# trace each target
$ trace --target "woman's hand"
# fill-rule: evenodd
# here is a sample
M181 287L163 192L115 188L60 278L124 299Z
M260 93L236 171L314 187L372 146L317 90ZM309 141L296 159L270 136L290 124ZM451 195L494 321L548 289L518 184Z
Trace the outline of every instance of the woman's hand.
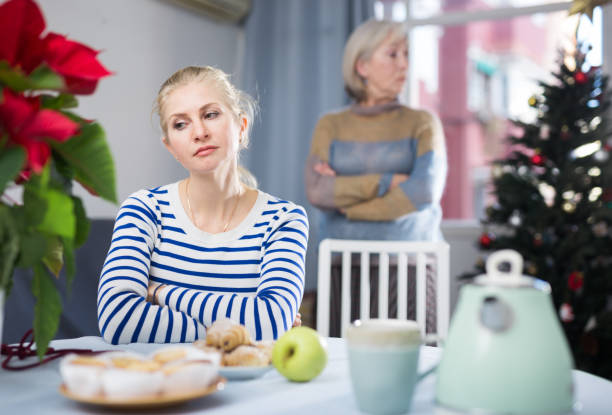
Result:
M158 304L157 298L156 297L165 287L165 286L159 283L154 282L150 281L148 287L148 289L146 301L153 304Z
M401 183L409 179L409 175L405 174L393 174L389 189L392 189L396 187Z
M292 327L300 327L302 324L301 318L301 314L299 313L297 313L296 317L293 323Z
M327 162L320 162L316 164L313 167L315 171L316 172L324 176L336 176L336 172L331 168Z

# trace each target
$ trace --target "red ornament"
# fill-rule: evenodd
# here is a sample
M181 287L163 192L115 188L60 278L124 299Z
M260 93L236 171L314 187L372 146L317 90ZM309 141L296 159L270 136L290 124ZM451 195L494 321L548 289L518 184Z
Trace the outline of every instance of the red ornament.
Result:
M574 76L575 81L579 84L583 84L587 82L587 78L586 73L578 71L580 72L576 72Z
M483 233L480 238L479 240L480 246L487 249L490 248L492 242L494 238L494 236L490 234L486 233Z
M544 157L539 154L536 154L531 157L531 162L535 165L542 165L544 161Z
M533 242L534 246L538 247L542 245L543 241L542 235L541 234L537 234L534 236L534 240Z
M574 292L578 290L583 287L584 281L584 276L582 272L576 271L574 271L569 275L568 280L568 288Z

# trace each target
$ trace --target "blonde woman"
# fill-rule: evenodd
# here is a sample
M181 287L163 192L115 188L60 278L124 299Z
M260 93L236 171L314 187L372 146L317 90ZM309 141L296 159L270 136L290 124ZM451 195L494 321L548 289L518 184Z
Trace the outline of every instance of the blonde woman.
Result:
M156 109L159 115L164 145L189 174L184 180L164 186L135 192L120 206L109 251L100 278L98 292L98 317L101 334L108 343L151 342L188 342L205 337L206 329L217 319L226 317L246 326L254 339L276 339L293 325L300 323L298 312L304 289L304 258L307 246L308 220L302 207L269 195L247 184L246 173L238 164L239 151L247 146L255 105L249 97L234 87L225 73L212 67L187 67L178 71L163 83L158 95Z
M371 20L359 26L350 36L345 47L343 62L343 75L346 91L355 100L352 106L324 115L318 122L313 133L311 151L306 167L306 188L309 201L322 211L319 230L320 238L433 241L442 239L440 228L442 214L440 204L447 172L445 141L441 124L436 116L428 112L407 107L399 103L398 97L405 82L408 65L408 49L406 33L401 23ZM434 286L431 280L428 289L432 299ZM371 292L375 295L377 289L374 285Z

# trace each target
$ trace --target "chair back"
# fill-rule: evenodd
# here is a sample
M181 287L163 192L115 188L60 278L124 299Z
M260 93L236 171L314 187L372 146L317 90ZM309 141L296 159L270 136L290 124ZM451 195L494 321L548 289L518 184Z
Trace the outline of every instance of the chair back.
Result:
M416 320L425 336L427 308L426 295L426 284L427 262L433 258L436 271L436 319L437 335L442 338L446 338L450 316L449 245L445 242L352 240L326 239L319 244L317 299L317 331L324 336L329 336L332 254L341 253L341 291L340 328L342 337L350 323L351 309L351 258L353 253L360 254L360 319L370 319L370 254L378 255L378 318L388 318L389 290L389 255L397 255L397 319L407 319L408 281L408 265L414 263L416 267Z

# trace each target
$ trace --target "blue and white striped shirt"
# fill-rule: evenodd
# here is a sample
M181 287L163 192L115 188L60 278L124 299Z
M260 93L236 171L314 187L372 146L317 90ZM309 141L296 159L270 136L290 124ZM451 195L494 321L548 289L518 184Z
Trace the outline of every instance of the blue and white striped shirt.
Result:
M245 219L235 228L225 233L211 234L198 229L189 219L179 199L178 182L150 190L141 190L129 196L119 209L108 254L103 266L98 288L98 321L101 334L106 341L113 344L135 342L186 342L205 337L205 331L216 319L227 317L246 326L255 340L276 339L291 327L303 296L305 271L304 267L308 235L308 220L304 209L300 206L259 191L257 201ZM158 294L160 306L145 302L149 280L169 285Z

